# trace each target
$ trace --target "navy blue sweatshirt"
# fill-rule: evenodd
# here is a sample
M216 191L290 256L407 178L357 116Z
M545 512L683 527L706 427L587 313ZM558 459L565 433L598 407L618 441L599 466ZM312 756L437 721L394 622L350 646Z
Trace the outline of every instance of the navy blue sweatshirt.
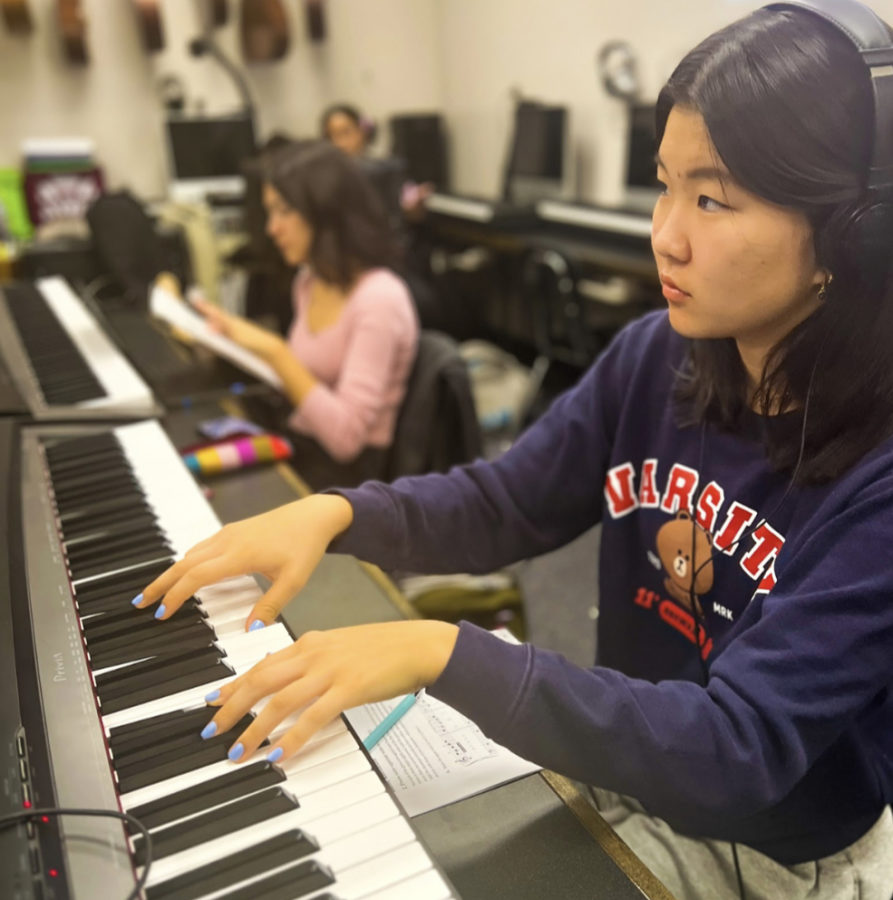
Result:
M786 865L816 859L841 850L867 831L893 796L893 442L884 443L831 485L789 490L787 476L772 471L766 460L761 430L782 424L753 416L751 434L733 435L705 426L680 428L671 390L687 349L662 312L648 315L624 329L576 387L561 397L501 458L436 474L342 491L354 507L354 523L331 547L388 567L423 572L484 572L555 549L601 521L599 665L587 669L531 645L512 646L465 622L447 667L429 692L473 719L491 738L547 768L631 796L685 834L744 842Z

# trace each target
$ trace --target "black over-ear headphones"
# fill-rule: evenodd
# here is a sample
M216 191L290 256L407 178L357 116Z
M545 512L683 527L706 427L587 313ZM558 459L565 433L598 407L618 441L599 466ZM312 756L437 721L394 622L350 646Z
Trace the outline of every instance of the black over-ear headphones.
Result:
M870 282L887 275L890 264L889 238L893 233L893 37L887 24L870 9L856 0L788 0L769 4L766 8L776 10L802 10L821 18L837 28L856 48L869 70L872 88L874 113L870 164L865 185L868 195L841 210L823 230L828 238L822 242L836 257L842 248L847 261L842 264L850 271L836 273Z

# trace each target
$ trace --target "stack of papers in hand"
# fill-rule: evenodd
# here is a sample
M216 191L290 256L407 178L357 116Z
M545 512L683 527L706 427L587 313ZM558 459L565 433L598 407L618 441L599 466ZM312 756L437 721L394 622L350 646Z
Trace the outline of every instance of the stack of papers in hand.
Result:
M198 343L263 381L280 390L283 386L280 377L267 362L225 336L213 330L206 320L179 297L166 288L156 284L151 291L149 307L151 314L164 321L190 337Z

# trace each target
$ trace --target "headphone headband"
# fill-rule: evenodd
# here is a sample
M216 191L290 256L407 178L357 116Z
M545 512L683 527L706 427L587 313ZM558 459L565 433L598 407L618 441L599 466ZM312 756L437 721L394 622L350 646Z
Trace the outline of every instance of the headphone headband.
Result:
M855 0L787 0L769 4L765 8L777 10L792 9L802 10L822 18L843 33L857 49L870 72L874 105L872 154L866 187L870 190L879 190L893 187L893 40L889 27L872 10Z

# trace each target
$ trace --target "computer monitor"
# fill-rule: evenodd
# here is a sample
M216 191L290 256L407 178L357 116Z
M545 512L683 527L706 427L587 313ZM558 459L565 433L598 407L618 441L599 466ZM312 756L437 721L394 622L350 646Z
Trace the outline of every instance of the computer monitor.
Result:
M515 110L513 135L506 167L503 190L503 199L516 202L530 202L562 195L565 189L566 161L566 137L567 111L565 107L549 106L535 101L523 100L518 102Z
M244 193L245 182L242 164L255 153L256 146L252 117L245 112L231 115L208 117L170 117L166 124L172 182L171 193L174 198L186 201L210 199L213 195L238 197Z
M629 108L627 158L624 205L630 208L650 213L661 189L656 177L656 167L655 156L656 152L655 105L633 104Z
M447 141L442 115L435 113L422 114L404 114L391 117L389 122L391 138L391 156L405 160L407 171L405 176L417 183L432 183L437 191L449 191L449 172Z

